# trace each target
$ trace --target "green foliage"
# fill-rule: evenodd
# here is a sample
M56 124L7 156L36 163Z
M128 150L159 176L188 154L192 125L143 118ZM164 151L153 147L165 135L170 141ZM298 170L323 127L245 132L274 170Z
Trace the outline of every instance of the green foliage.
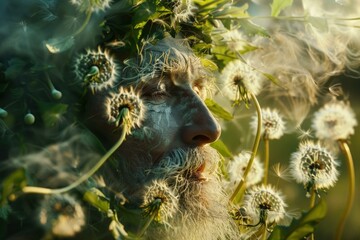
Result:
M96 208L100 211L106 213L109 211L110 207L110 201L99 189L95 188L91 188L84 193L83 199L91 205Z
M294 0L273 0L272 4L271 5L271 16L276 17L281 13L281 11L288 7L292 5L293 1Z
M318 223L325 218L327 210L327 206L325 200L321 199L317 205L316 205L306 213L305 212L299 220L294 220L289 227L279 226L275 227L271 235L270 234L269 240L276 240L280 239L287 240L295 240L302 239L312 233L313 233Z
M224 142L219 139L218 140L210 144L210 146L217 150L223 157L228 158L232 158L233 156L231 152L228 148L224 143Z
M233 118L233 116L227 111L213 100L211 99L206 99L205 102L206 105L213 114L218 117L225 120L232 120Z
M27 183L25 172L25 170L21 168L22 169L18 169L13 172L3 180L1 188L1 193L0 206L4 206L8 201L9 197L16 192L21 190Z

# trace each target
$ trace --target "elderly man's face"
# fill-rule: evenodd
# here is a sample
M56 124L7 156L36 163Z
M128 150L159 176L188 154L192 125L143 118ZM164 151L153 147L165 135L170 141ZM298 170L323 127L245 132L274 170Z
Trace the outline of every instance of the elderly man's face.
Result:
M133 130L115 154L116 158L116 166L112 166L110 172L107 176L112 189L123 192L130 205L141 206L147 187L155 180L164 180L175 192L179 200L178 212L168 223L185 229L177 231L178 239L185 239L188 234L199 233L198 227L203 227L207 234L201 233L197 239L214 239L225 237L225 232L230 233L229 229L231 225L227 212L226 206L227 200L221 189L216 171L219 158L217 152L208 145L218 139L220 135L220 126L204 103L210 81L202 73L199 61L193 62L189 60L188 65L170 69L172 71L164 71L152 78L131 85L138 93L145 107L145 116L140 127ZM98 132L102 139L110 146L117 140L118 135L109 128ZM104 116L90 111L92 117L88 120L96 125L105 120ZM151 238L157 236L163 239L168 233L156 228L151 234ZM104 96L91 98L89 104L91 110L95 106ZM197 222L199 226L192 224L193 220Z

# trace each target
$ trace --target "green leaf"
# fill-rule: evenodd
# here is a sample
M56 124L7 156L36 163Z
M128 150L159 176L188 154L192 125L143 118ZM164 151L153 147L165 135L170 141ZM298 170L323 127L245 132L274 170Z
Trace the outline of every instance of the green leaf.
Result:
M247 19L240 19L242 20L238 20L240 25L241 25L241 28L247 35L252 36L258 35L261 36L270 38L270 34L266 31L266 29L254 23Z
M212 61L208 59L204 58L200 58L202 65L206 68L212 71L217 71L218 69L217 64Z
M212 15L216 18L220 19L227 18L239 18L248 17L247 11L248 7L248 5L246 2L243 6L239 7L232 6L228 6L212 13Z
M211 99L206 99L205 102L206 105L212 113L216 115L216 116L225 120L232 120L233 118L232 114L231 114L223 108L218 104Z
M289 240L295 240L302 239L314 231L318 223L325 218L327 210L326 202L322 199L320 199L319 203L311 209L306 213L304 213L302 217L298 220L293 221L289 227L277 226L272 233L268 239L269 240L276 240L280 239Z
M86 191L83 197L83 199L91 205L95 207L100 211L107 213L110 208L110 202L109 200L99 189L95 188L91 188L90 190Z
M217 150L220 154L224 157L232 158L233 156L231 152L223 142L219 138L218 140L210 144L210 146Z
M0 206L4 206L8 201L9 196L14 193L14 192L19 191L25 186L26 186L27 180L26 182L25 170L21 168L22 169L18 169L13 172L7 177L6 177L2 183L2 190L0 202Z
M271 16L276 17L279 15L282 10L292 5L293 1L294 0L273 0L272 5L271 3L271 7L272 13L271 11Z
M150 19L152 18L150 17L156 13L156 5L155 1L146 1L138 5L134 10L134 15L132 21L134 28L138 28L144 26L146 22Z
M281 87L279 79L278 79L274 76L270 74L262 72L261 73L261 74L271 81L278 86L279 86Z

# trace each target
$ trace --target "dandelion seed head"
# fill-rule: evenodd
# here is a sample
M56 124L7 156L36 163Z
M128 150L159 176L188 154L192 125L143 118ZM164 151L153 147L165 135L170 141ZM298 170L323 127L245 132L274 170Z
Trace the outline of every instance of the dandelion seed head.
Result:
M228 63L222 71L220 78L224 82L224 86L223 91L224 95L228 97L237 104L244 100L249 99L249 93L256 95L260 93L262 86L263 82L263 78L261 78L259 74L252 68L248 65L240 60L235 60Z
M97 1L91 0L70 0L70 3L78 7L79 10L82 11L87 12L85 11L96 12L103 11L108 8L109 8L112 1L113 0L95 0Z
M128 134L130 134L132 129L138 128L140 127L145 115L145 107L139 95L131 88L125 88L121 87L116 94L112 93L105 101L106 109L106 114L109 123L114 124L117 128L121 122L120 121L124 122L127 121L128 125ZM125 116L125 119L119 119L124 116L120 116L123 108L128 108L129 112L128 116Z
M298 183L303 183L309 193L312 188L316 190L321 189L327 189L333 186L337 180L339 174L336 168L339 164L335 161L331 153L329 152L319 144L315 144L311 141L307 141L301 143L297 152L293 153L291 157L290 168L291 173L293 177Z
M179 206L179 202L178 197L168 185L164 180L154 180L151 185L147 186L145 190L145 193L143 197L143 202L141 206L144 210L147 215L151 215L156 211L154 220L158 222L166 223L169 219L173 217L178 210Z
M247 45L245 38L241 32L237 30L231 30L222 34L223 40L226 44L230 50L235 51L235 52L244 50Z
M285 123L282 117L278 112L276 109L264 108L266 109L262 109L262 127L261 132L264 137L268 139L278 139L282 136L283 136L285 129ZM258 118L256 114L252 119L250 125L253 130L253 133L256 134L257 128L257 124Z
M193 0L170 0L170 4L172 8L172 10L174 14L175 21L181 22L185 22L189 21L190 17L193 16L194 11L196 8L194 5Z
M47 231L58 237L70 237L81 231L82 228L85 224L85 216L82 208L78 201L73 197L67 194L61 195L52 195L48 196L41 202L39 211L38 220L41 226Z
M246 152L244 151L234 157L234 159L229 163L228 167L228 171L230 180L230 184L231 188L236 187L236 186L240 181L243 177L246 168L251 157L251 153L250 152ZM251 186L260 182L263 176L263 172L264 172L262 163L260 161L256 156L255 158L249 173L246 179L246 184L247 186Z
M278 222L285 217L285 209L286 205L280 192L276 190L270 185L263 185L259 186L253 186L245 196L244 201L244 205L247 210L247 213L251 218L254 222L252 223L256 224L259 222L263 223L267 222L268 223Z
M108 53L103 51L99 48L97 52L88 50L86 54L82 54L76 59L75 66L75 73L77 77L80 81L85 83L92 91L92 92L113 86L115 82L117 74L117 67L115 63Z
M315 131L315 135L320 139L328 139L332 140L347 139L350 135L354 134L354 127L357 126L357 122L355 114L348 104L340 101L335 101L327 104L317 111L314 115L312 122L312 127Z

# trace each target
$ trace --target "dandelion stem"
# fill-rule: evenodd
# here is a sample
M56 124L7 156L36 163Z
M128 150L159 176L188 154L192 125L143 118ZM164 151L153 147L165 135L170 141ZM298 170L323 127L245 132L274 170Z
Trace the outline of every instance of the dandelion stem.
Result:
M254 142L250 159L244 172L244 174L242 178L236 188L234 192L230 198L230 202L234 202L239 192L243 193L245 191L239 191L244 188L244 186L247 176L249 173L253 163L258 150L258 148L260 141L261 137L262 117L261 108L259 103L255 95L251 93L251 98L253 101L255 105L257 113L258 119L257 126L257 130Z
M311 192L310 200L309 209L311 209L315 206L316 194L314 187L312 187ZM313 231L310 235L310 236L309 240L313 240L315 239L314 237L314 233Z
M265 137L264 138L265 152L264 169L264 173L263 184L266 185L268 181L268 177L269 161L269 138Z
M336 235L336 239L339 240L341 239L345 224L346 220L348 217L352 208L354 202L355 192L355 173L353 160L349 146L346 140L338 140L339 145L342 152L345 156L347 163L348 172L349 178L349 186L346 207L344 211L338 226Z
M145 223L140 230L139 234L137 236L141 238L144 234L145 232L148 228L154 219L157 214L158 214L158 209L157 211L153 211L152 213L147 219Z
M118 141L114 144L112 148L107 151L102 157L90 170L68 186L62 188L54 189L38 187L29 186L25 186L22 190L23 193L27 193L48 194L60 194L71 190L75 188L85 181L95 173L106 161L119 147L123 142L125 138L127 131L128 125L124 123L121 133L121 135ZM125 111L124 116L128 116L126 115L129 114L129 109L125 108L122 110Z
M267 238L267 221L265 221L264 226L264 230L262 236L262 240L266 240Z
M87 11L86 19L85 20L81 27L74 33L74 36L79 34L85 29L91 18L92 14L92 12L91 11Z

